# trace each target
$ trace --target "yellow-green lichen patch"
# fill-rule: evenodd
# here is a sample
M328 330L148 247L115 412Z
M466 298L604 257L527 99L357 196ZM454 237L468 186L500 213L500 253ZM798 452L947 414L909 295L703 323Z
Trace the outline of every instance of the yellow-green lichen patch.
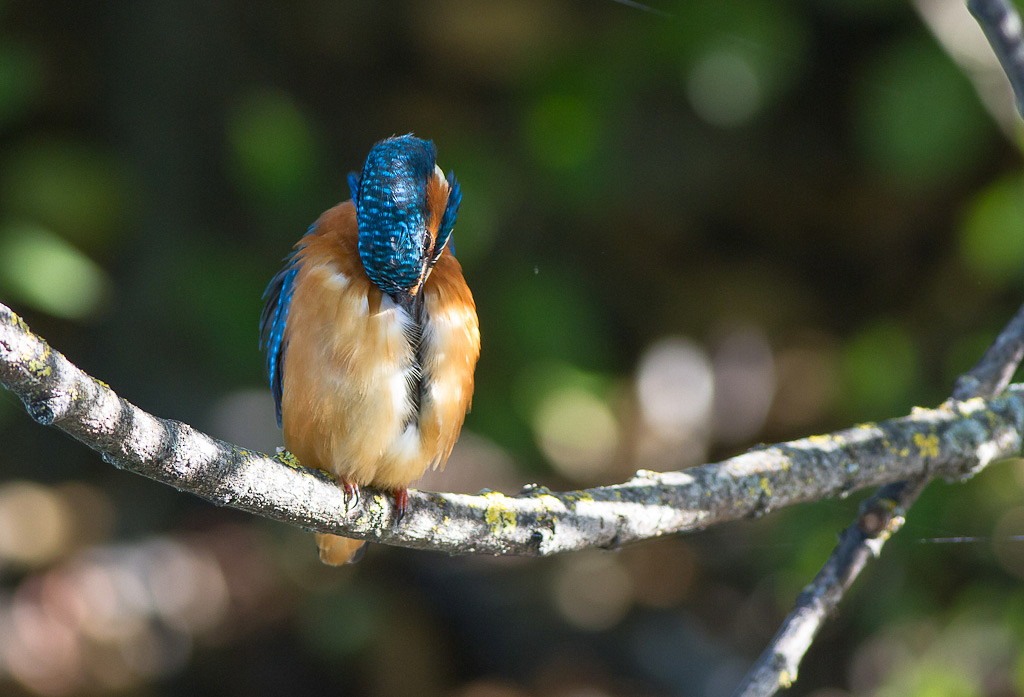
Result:
M558 523L559 519L556 513L566 510L563 502L556 497L549 494L546 494L536 497L543 510L543 518L549 521L552 525Z
M768 477L762 477L759 483L761 492L766 496L770 497L772 494L772 489Z
M44 345L42 350L38 357L32 357L29 355L22 356L26 367L36 378L47 377L52 373L52 368L47 364L52 352L48 345Z
M31 373L37 378L49 376L52 372L52 368L41 360L37 359L32 359L26 362L26 366Z
M286 450L283 450L276 455L277 460L282 463L293 469L302 469L302 465L292 453Z
M901 457L906 457L909 453L909 448L906 447L902 448L898 448L886 438L882 440L882 444L886 451L894 455Z
M517 513L508 503L512 500L498 492L489 492L483 496L489 501L485 511L485 520L493 534L499 534L515 529L517 522Z
M937 457L939 453L939 440L937 434L930 434L926 435L921 433L914 433L913 438L914 442L917 447L921 457Z
M13 324L26 333L30 333L31 331L27 324L22 318L21 316L17 314L12 311L11 310L9 316L11 317Z
M567 505L574 505L580 502L593 502L594 500L592 495L581 491L575 492L568 492L562 495L563 499Z

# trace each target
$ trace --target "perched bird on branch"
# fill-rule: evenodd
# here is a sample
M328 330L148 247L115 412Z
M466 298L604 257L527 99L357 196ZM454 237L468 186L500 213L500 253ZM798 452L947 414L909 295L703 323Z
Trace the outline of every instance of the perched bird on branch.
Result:
M284 445L303 464L333 473L348 496L357 496L362 485L393 491L398 523L407 506L407 487L430 467L443 467L459 435L472 396L474 370L479 355L480 339L474 300L452 250L452 234L461 200L460 188L452 173L446 178L437 164L434 143L408 135L385 139L372 147L361 173L348 176L352 199L327 210L300 240L266 290L260 328L279 425L283 425ZM350 561L364 543L334 535L316 534L321 559L332 566Z

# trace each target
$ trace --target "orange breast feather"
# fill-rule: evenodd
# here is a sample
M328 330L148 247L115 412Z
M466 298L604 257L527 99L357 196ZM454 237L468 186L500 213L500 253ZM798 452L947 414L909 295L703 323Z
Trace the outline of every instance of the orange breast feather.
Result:
M313 232L305 237L297 254L299 269L285 333L287 345L283 369L282 415L285 445L303 464L323 469L349 483L392 489L404 488L431 466L443 466L457 439L473 392L473 372L479 353L480 340L475 306L458 262L446 249L423 286L426 313L420 353L425 385L418 416L408 390L418 356L405 331L412 320L370 281L359 260L354 206L348 201L325 212Z

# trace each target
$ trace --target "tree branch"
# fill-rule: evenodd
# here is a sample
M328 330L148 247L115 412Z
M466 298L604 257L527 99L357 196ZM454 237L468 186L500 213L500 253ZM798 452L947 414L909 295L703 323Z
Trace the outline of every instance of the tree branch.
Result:
M919 409L909 416L758 449L724 461L677 472L659 473L642 471L625 484L559 493L532 485L514 498L496 492L468 495L410 491L409 508L401 524L393 526L391 497L371 489L347 508L341 490L322 472L301 467L287 455L273 457L214 439L180 422L156 418L117 396L109 386L88 376L32 332L10 309L0 304L0 383L20 397L30 415L42 424L55 426L97 451L105 461L217 503L310 529L401 546L458 553L508 554L541 556L593 547L609 548L641 539L704 528L716 523L757 515L793 503L842 496L859 489L931 473L954 478L967 477L994 461L1020 452L1024 425L1024 385L999 399L950 402L937 409Z
M967 0L967 7L981 27L1008 78L1014 93L1018 112L1024 117L1024 40L1020 15L1008 0Z
M925 472L921 476L887 485L862 503L858 518L840 534L839 542L822 569L798 597L794 610L786 617L777 633L752 667L735 693L735 697L767 697L795 682L800 663L825 621L836 609L843 596L870 559L878 556L887 540L903 526L906 512L926 487L934 473ZM1024 355L1024 306L1022 306L973 368L956 380L951 398L945 405L954 409L959 400L990 399L1007 388Z

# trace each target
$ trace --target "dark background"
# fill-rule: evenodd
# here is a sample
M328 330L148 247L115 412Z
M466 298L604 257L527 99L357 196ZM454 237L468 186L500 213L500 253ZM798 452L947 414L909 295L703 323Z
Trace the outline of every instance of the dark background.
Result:
M458 252L478 304L484 344L473 411L448 469L421 488L512 493L533 480L559 490L625 481L636 468L675 469L728 456L751 446L885 418L939 402L1024 298L1022 130L1010 116L1006 86L975 26L959 2L855 0L653 0L655 13L606 0L208 1L81 3L0 0L0 297L73 361L143 408L248 447L272 451L280 441L255 339L261 292L291 246L322 210L349 196L344 180L380 138L409 131L436 141L441 166L456 171L466 195L456 233ZM5 695L451 695L485 697L727 694L768 639L855 512L854 500L800 506L699 534L544 560L460 558L374 546L355 568L322 568L309 534L207 504L113 467L53 430L39 428L7 393L0 394L0 692ZM935 483L913 510L907 526L859 582L808 656L793 694L1006 695L1024 692L1024 556L1020 461L994 467L963 487Z

